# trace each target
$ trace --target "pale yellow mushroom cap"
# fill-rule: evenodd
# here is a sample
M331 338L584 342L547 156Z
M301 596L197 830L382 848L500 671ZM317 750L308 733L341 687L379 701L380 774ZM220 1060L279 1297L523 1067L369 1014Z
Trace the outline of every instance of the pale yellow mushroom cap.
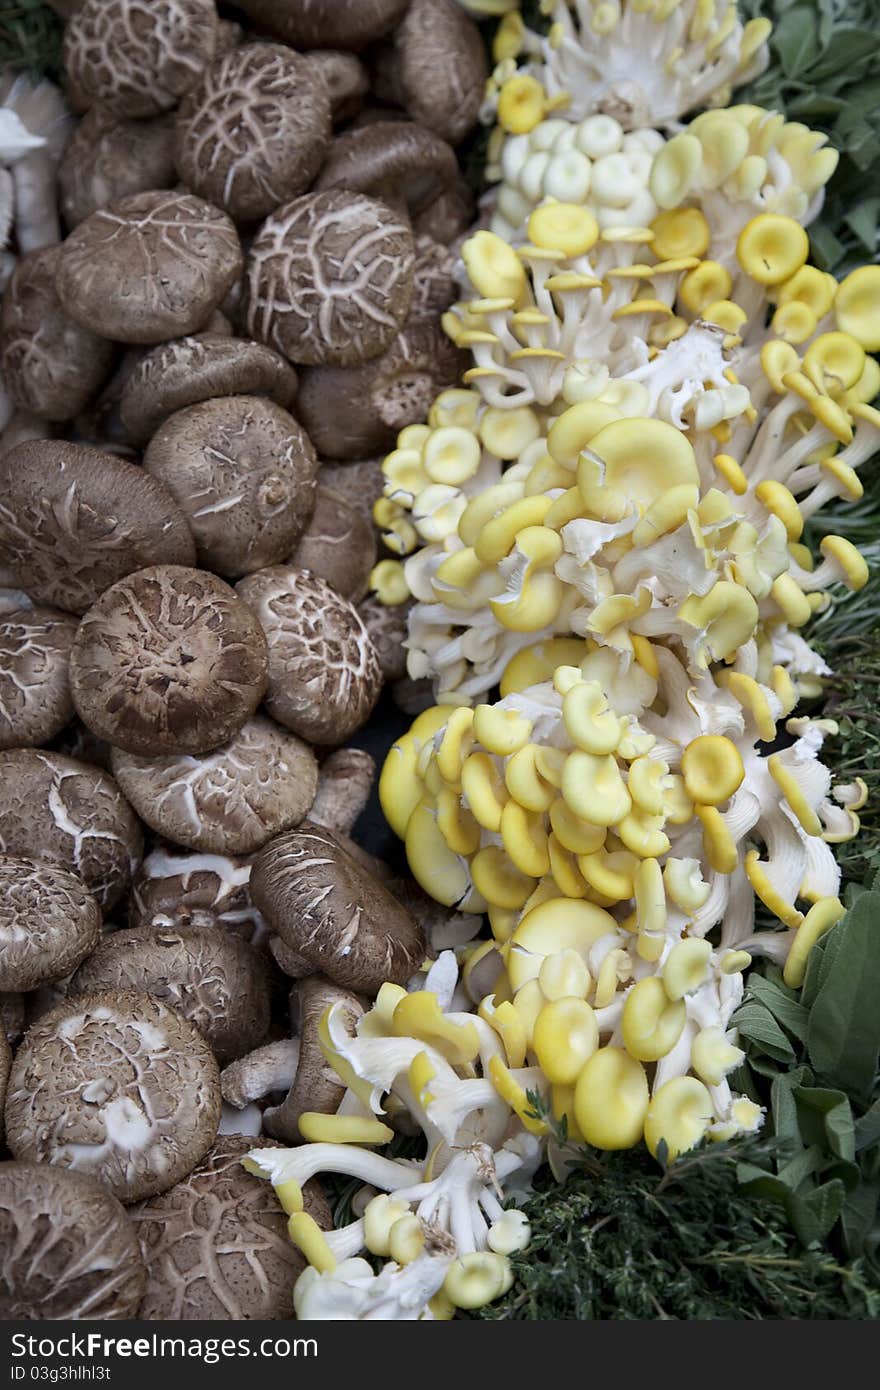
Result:
M413 876L426 893L437 901L449 906L459 903L469 891L472 883L464 859L449 848L438 824L437 817L428 802L421 800L411 813L405 831L407 861Z
M368 1116L348 1115L332 1115L319 1112L302 1112L297 1122L302 1138L308 1142L347 1143L369 1146L389 1143L394 1137L394 1131L377 1119Z
M509 298L518 303L526 288L526 274L522 263L512 248L499 237L489 231L479 231L463 243L461 254L468 274L478 293L488 298Z
M676 1077L663 1084L652 1098L646 1115L644 1128L645 1140L650 1152L656 1156L661 1142L665 1141L670 1161L695 1147L705 1135L714 1117L710 1093L706 1086L695 1077Z
M787 280L805 264L809 251L809 240L806 232L794 219L771 213L763 213L750 220L739 234L736 250L737 259L744 272L763 285L775 285Z
M679 608L679 617L701 631L701 638L698 642L697 661L704 669L712 660L723 660L734 655L753 634L758 620L758 606L752 595L743 586L727 580L720 580L703 596L691 595Z
M603 755L615 752L623 732L623 725L610 708L601 686L597 682L579 680L564 693L562 714L565 728L576 747L592 754Z
M698 180L703 160L703 147L695 136L683 132L669 140L657 154L651 170L649 186L651 194L661 209L676 209L687 197Z
M803 370L818 390L837 395L854 388L863 376L866 360L864 347L850 334L838 331L821 334L810 343L803 357Z
M621 1024L624 1044L628 1053L641 1061L656 1061L672 1050L681 1035L687 1016L686 1006L682 998L670 999L661 978L649 976L635 983L626 995Z
M622 419L606 425L592 438L576 469L578 485L586 507L601 519L619 520L633 500L646 508L658 497L672 488L684 485L699 486L699 474L693 448L683 433L670 424L656 419Z
M575 814L589 824L596 826L613 826L631 811L632 802L613 754L601 756L578 750L567 756L563 773L562 794L566 803Z
M380 805L389 824L400 839L405 837L409 818L424 794L424 786L417 770L418 755L425 744L446 722L451 712L447 707L436 706L420 714L407 733L397 740L388 753L380 776L378 790Z
M702 735L691 741L683 752L681 764L687 792L694 802L702 805L717 806L728 799L742 783L745 773L741 756L735 744L729 739L720 735Z
M798 927L783 970L784 981L790 988L800 988L804 981L810 951L817 941L824 935L841 919L846 909L837 897L822 898L812 907Z
M549 202L536 209L531 215L528 222L528 236L535 245L543 248L561 251L568 259L586 254L595 244L599 235L598 223L589 211L573 203L561 202Z
M570 948L585 958L591 948L601 937L616 931L616 921L606 911L589 902L556 897L543 902L526 913L511 937L507 959L507 971L512 989L517 992L530 980L537 982L545 956Z
M439 1052L454 1066L463 1066L473 1061L479 1053L479 1033L473 1023L454 1023L441 1012L437 997L432 991L420 990L404 995L396 1005L392 1018L392 1031L396 1036L415 1038L425 1042Z
M864 266L850 273L839 286L834 302L834 313L839 328L857 340L867 352L880 352L880 266Z
M678 1000L700 988L707 978L712 950L711 943L702 938L692 937L678 942L673 948L663 965L662 977L665 990L671 1000Z
M548 1001L560 1000L568 997L582 999L586 998L591 982L591 977L583 958L575 949L569 947L545 957L541 965L538 980L543 994Z
M726 267L712 260L704 260L684 277L679 285L678 298L681 304L693 314L701 316L706 308L717 301L728 299L732 289L732 277Z
M535 78L527 74L518 74L509 78L502 86L498 101L498 120L503 129L513 135L526 134L535 128L543 118L547 101L545 89Z
M739 1066L744 1059L744 1052L727 1041L723 1029L719 1026L711 1026L700 1030L694 1039L691 1050L691 1063L693 1069L704 1083L709 1086L719 1086L728 1072Z
M551 1083L570 1085L575 1083L584 1064L597 1050L599 1042L599 1032L593 1008L584 1000L574 997L565 997L547 1003L535 1019L532 1043L540 1068Z
M702 258L708 249L710 241L709 223L699 208L680 208L660 213L650 226L654 234L652 249L659 260L663 261L695 256Z
M820 550L826 558L834 561L840 571L841 579L851 589L857 591L864 587L869 577L869 570L865 559L851 542L840 536L830 535L823 538L820 544Z
M583 1066L575 1086L574 1109L577 1125L586 1142L600 1149L617 1150L633 1147L641 1139L650 1098L647 1078L642 1064L620 1048L608 1046L599 1049Z
M481 1307L499 1297L509 1290L513 1282L513 1272L509 1261L505 1255L491 1251L466 1253L451 1264L444 1280L443 1292L456 1308L471 1310Z
M288 1233L291 1240L300 1250L310 1265L320 1272L331 1273L336 1267L337 1261L321 1229L311 1215L304 1211L292 1213L288 1221Z

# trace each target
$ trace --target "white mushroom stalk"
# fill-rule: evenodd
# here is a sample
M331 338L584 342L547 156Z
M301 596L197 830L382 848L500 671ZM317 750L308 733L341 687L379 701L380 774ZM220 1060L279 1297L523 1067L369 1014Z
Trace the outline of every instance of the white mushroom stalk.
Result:
M542 88L547 100L575 121L598 112L612 116L628 129L645 126L672 127L692 109L726 104L734 87L756 77L768 63L769 20L753 20L743 26L730 0L669 0L665 3L644 3L640 0L549 0L541 7L550 24L546 37L528 29L514 11L502 23L502 34L509 37L507 54L525 59L522 75L508 81L531 80ZM513 105L512 95L501 88L498 111L503 121L505 103ZM526 106L523 95L516 104Z

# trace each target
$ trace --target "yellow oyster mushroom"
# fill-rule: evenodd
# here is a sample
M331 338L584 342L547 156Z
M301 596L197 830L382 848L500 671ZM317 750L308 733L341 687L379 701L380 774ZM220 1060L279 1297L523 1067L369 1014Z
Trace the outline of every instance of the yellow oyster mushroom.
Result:
M865 350L872 353L880 350L880 266L865 266L852 271L840 284L834 302L834 315L839 328L857 340Z
M620 412L609 404L595 400L585 400L570 406L558 416L550 427L547 438L548 451L557 463L574 469L581 452L603 428L620 419Z
M578 856L578 866L585 880L594 891L611 904L630 899L634 895L635 877L640 862L637 854L625 849L606 851L603 847Z
M578 750L567 755L563 772L562 793L564 800L575 814L589 824L608 827L615 824L630 812L633 805L615 758L610 754L601 756Z
M430 991L420 990L405 995L398 1003L392 1016L392 1030L395 1036L415 1038L428 1044L443 1056L454 1066L464 1066L473 1061L479 1053L479 1033L473 1023L455 1023L442 1014L436 994Z
M529 239L537 246L560 251L569 259L586 254L595 244L599 236L599 226L592 214L582 206L566 202L550 202L539 207L531 214L527 226Z
M488 298L510 298L516 303L522 298L526 288L526 274L523 264L512 248L498 236L488 231L479 231L465 241L462 247L461 254L470 279L479 294Z
M787 280L805 264L809 251L809 241L806 231L794 219L777 214L763 213L749 220L737 239L736 254L738 263L748 275L762 285L773 286Z
M656 858L646 858L637 867L634 874L634 894L636 906L636 923L639 933L661 933L666 926L667 914L665 891L661 867Z
M446 786L436 794L436 819L439 830L449 849L453 854L466 857L478 851L481 841L481 828L469 809L462 804L460 793Z
M423 1222L413 1213L409 1213L397 1220L390 1229L388 1242L390 1258L401 1266L411 1263L418 1258L425 1248L426 1236Z
M537 1016L533 1031L532 1046L542 1072L554 1084L574 1085L584 1064L597 1050L599 1043L599 1032L593 1008L582 998L570 997L548 1002Z
M488 845L477 852L471 862L470 869L475 888L490 906L511 910L523 907L533 892L535 885L535 879L519 870L501 846Z
M647 1077L641 1063L618 1047L605 1046L599 1049L584 1065L575 1084L574 1113L578 1128L587 1143L604 1150L619 1150L635 1146L641 1139L650 1098Z
M485 447L498 458L507 461L517 459L541 436L541 424L534 410L527 406L510 408L491 407L484 412L479 422L478 430L480 439Z
M593 825L581 819L567 804L561 796L552 801L549 810L550 822L554 835L565 851L578 856L592 854L604 845L607 828Z
M468 806L478 823L485 829L493 833L500 832L502 815L508 799L504 783L495 762L489 754L484 752L474 752L467 756L461 768L461 787Z
M781 895L766 872L766 864L762 863L757 849L751 849L746 853L744 864L746 875L755 893L765 905L772 912L786 925L792 928L799 927L804 919L802 914L793 904L786 901Z
M528 1095L499 1056L495 1055L489 1060L488 1071L489 1079L499 1095L508 1104L530 1133L541 1136L547 1133L548 1127L545 1121L537 1118L533 1111Z
M846 909L837 897L826 897L815 903L798 927L783 970L784 981L790 988L800 988L805 978L809 954L816 942L830 930L844 915Z
M490 1251L468 1253L456 1259L450 1266L445 1277L442 1292L456 1309L473 1310L482 1307L507 1292L512 1287L514 1276L509 1260L505 1255Z
M711 892L711 886L703 880L700 870L699 860L692 858L680 858L671 856L664 862L663 875L667 895L685 913L695 913L705 904Z
M704 596L690 595L679 608L679 615L682 620L700 631L696 653L697 664L704 669L712 662L733 657L739 649L754 633L758 620L758 606L753 596L743 586L727 580L719 580Z
M687 1011L683 998L671 1000L660 978L648 976L634 984L627 994L622 1014L621 1027L624 1044L628 1053L640 1061L656 1061L670 1052L680 1037L686 1021Z
M515 867L528 876L539 879L550 871L550 862L547 833L542 814L527 811L511 798L502 811L500 830L503 846Z
M659 207L668 210L678 208L698 183L703 161L703 147L695 136L684 133L675 136L664 145L655 157L650 174L649 187L652 196Z
M540 813L547 811L556 797L557 781L552 765L545 756L549 753L561 753L563 750L545 750L534 744L528 743L508 759L505 770L505 784L508 792L520 806L531 812ZM547 771L551 772L551 777L544 776Z
M502 697L522 691L551 678L558 665L578 665L590 652L593 648L591 643L582 638L561 637L546 639L522 650L507 664L500 683L500 693Z
M691 741L683 751L681 763L687 793L696 804L717 806L728 799L741 785L745 775L745 771L739 750L731 740L721 735L701 735Z
M810 836L821 836L823 829L822 824L815 810L811 807L797 778L780 754L771 754L767 759L767 768L804 831Z
M783 522L789 541L798 541L804 529L804 519L795 497L785 485L775 480L765 480L756 487L755 496L769 511Z
M365 1116L349 1115L332 1115L319 1112L304 1111L297 1121L301 1137L308 1142L345 1143L365 1145L387 1144L394 1136L394 1131L377 1119Z
M511 135L529 134L541 121L547 108L547 95L545 89L537 79L527 74L521 73L511 77L502 85L498 100L498 120L501 127Z
M772 317L771 326L774 333L787 343L799 345L807 341L816 331L817 321L815 315L807 305L798 300L793 300L779 306Z
M323 1232L313 1217L304 1211L292 1213L288 1221L288 1234L293 1244L297 1246L310 1266L322 1273L332 1273L336 1268L337 1262Z
M579 681L564 694L562 711L565 728L576 747L586 752L598 755L610 754L618 747L624 726L610 708L602 688L596 681Z
M832 561L839 572L840 581L856 592L861 589L868 583L869 571L866 560L852 543L842 536L829 535L824 537L820 543L820 550L827 561Z
M815 338L810 344L803 357L803 370L819 391L823 391L835 395L848 391L859 382L864 372L866 359L864 347L850 334L838 331L824 333Z
M519 751L527 743L532 731L533 723L516 709L504 709L497 705L481 704L476 707L473 717L473 731L480 744L491 754L507 757Z
M459 485L474 476L479 466L481 457L479 440L469 431L461 427L449 426L433 431L422 451L422 463L429 478L434 482L451 485Z
M549 1002L570 998L585 999L591 984L591 976L581 955L569 946L564 950L555 952L543 960L538 977L542 992Z
M708 1086L719 1086L730 1071L740 1065L745 1056L743 1051L728 1042L723 1029L718 1026L711 1026L700 1030L694 1039L691 1050L691 1066L700 1079Z
M660 213L650 225L654 235L652 245L653 252L662 261L696 256L702 258L708 249L710 241L710 228L704 214L697 208L678 208Z
M397 606L408 601L411 596L410 590L405 578L403 565L398 561L386 559L379 562L370 572L369 581L371 591L375 592L381 603L387 607Z
M738 865L738 852L736 844L721 814L716 807L709 805L695 805L694 812L703 826L703 844L704 854L710 866L717 872L730 875Z
M678 942L673 948L663 965L662 979L665 990L671 1001L679 1000L699 989L708 977L710 959L712 952L711 943L701 938L691 937Z
M480 1018L489 1023L501 1040L504 1047L508 1067L516 1069L524 1065L530 1039L527 1033L521 1016L514 1004L510 1000L495 1004L492 998L486 997L480 1003L477 1011Z
M491 611L501 626L513 632L539 631L552 623L560 608L564 594L562 581L558 579L553 569L563 552L563 544L559 535L548 527L535 525L521 530L516 536L515 553L519 559L526 561L518 594L506 593L490 599L489 604Z
M557 897L541 903L525 914L510 939L507 957L507 974L517 1002L519 990L530 980L537 983L545 957L570 948L584 958L597 940L616 931L617 925L613 917L603 909L589 902Z
M409 816L405 832L405 843L407 859L412 874L422 889L437 901L447 906L452 906L464 899L471 885L466 863L462 856L450 849L438 823L436 813L427 800L421 800Z
M474 742L474 711L467 707L463 707L452 710L442 731L435 757L436 765L444 781L454 788L459 786L463 764L470 753Z
M654 858L667 852L670 847L670 842L663 829L665 822L665 814L653 816L635 808L622 818L615 827L616 833L627 849L642 858Z
M378 791L381 808L391 828L402 840L405 836L409 818L424 795L424 786L417 770L418 757L423 747L447 721L451 712L448 707L435 706L419 715L407 733L393 744L386 758L379 781Z
M684 485L699 486L699 474L693 448L683 433L668 423L654 419L622 419L608 424L593 437L578 463L577 481L585 506L601 520L620 520L633 501L646 509L658 497L672 488Z
M711 1096L706 1086L697 1077L674 1077L661 1086L652 1098L646 1114L644 1128L645 1141L650 1152L656 1156L661 1143L665 1142L669 1159L673 1160L696 1146L705 1135L714 1117Z
M732 278L729 271L719 263L711 260L704 260L684 277L679 285L678 298L681 304L693 314L701 315L707 306L717 301L728 299L732 288Z

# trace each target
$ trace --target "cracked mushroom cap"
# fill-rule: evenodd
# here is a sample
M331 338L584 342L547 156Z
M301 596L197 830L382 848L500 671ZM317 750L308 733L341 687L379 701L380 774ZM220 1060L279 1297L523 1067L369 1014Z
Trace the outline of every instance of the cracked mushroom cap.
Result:
M189 89L197 84L215 54L218 38L218 19L214 0L84 0L70 19L65 31L63 58L69 81L89 103L97 103L127 118L147 118L174 107Z
M4 1120L3 1116L7 1086L12 1063L12 1050L4 1032L0 1026L0 1149L2 1149L4 1141Z
M352 53L339 50L312 50L308 59L312 71L322 82L330 102L332 122L334 126L347 122L358 113L369 90L369 74L363 62Z
M451 146L432 131L411 121L394 120L379 122L344 132L334 139L315 185L317 191L343 189L363 193L404 211L412 221L441 194L454 186L459 176L457 159Z
M268 1142L234 1134L219 1137L204 1160L182 1181L168 1191L128 1210L148 1269L147 1290L140 1309L141 1320L287 1320L293 1318L293 1287L306 1262L287 1235L287 1218L271 1185L245 1171L240 1159L255 1147L268 1147ZM320 1188L314 1180L303 1186L304 1208L324 1231L332 1228L332 1215Z
M199 757L176 754L143 758L115 748L112 759L113 772L128 800L147 825L168 840L191 849L224 855L252 853L277 834L298 824L308 813L317 790L318 768L314 752L302 740L263 716L254 716L222 747Z
M384 680L388 682L398 681L406 675L407 663L407 651L404 645L408 636L408 616L413 603L390 605L383 604L375 594L369 594L358 606L358 612L367 629L376 650Z
M19 749L0 752L0 853L28 857L38 848L40 859L76 875L93 894L103 912L109 912L124 894L141 859L143 847L140 825L113 778L106 771L58 753L34 749Z
M87 217L60 247L57 280L58 295L67 312L85 327L105 337L124 343L153 344L190 334L204 326L242 272L242 252L234 224L225 213L193 195L169 191L155 191L133 194Z
M327 87L308 59L281 45L256 41L235 49L211 65L198 86L189 93L179 108L176 131L176 161L181 180L199 196L224 209L237 223L255 222L311 185L321 166L332 135L331 108Z
M6 1101L7 1142L15 1158L75 1169L94 1177L118 1199L127 1203L162 1192L186 1176L207 1152L216 1135L222 1107L218 1065L208 1044L187 1019L160 1001L140 992L114 990L69 998L31 1025L14 1057Z
M144 469L168 489L186 517L196 545L199 564L232 579L284 560L305 530L315 505L317 459L308 435L285 409L265 397L237 395L215 398L186 407L168 418L154 435L144 456Z
M174 153L174 118L170 113L148 120L128 119L97 105L89 111L78 124L66 147L58 176L59 205L67 227L73 229L94 213L130 195L172 187L176 180Z
M5 388L17 407L47 421L66 421L75 418L103 384L111 368L114 354L113 344L84 327L64 310L57 295L55 279L61 251L55 245L31 253L20 259L6 289L0 314L0 370Z
M276 348L296 364L355 365L385 352L407 316L413 295L414 243L406 219L385 204L366 196L336 190L305 195L282 206L265 221L252 243L247 270L248 285L247 326L249 335Z
M269 654L269 672L265 706L274 719L313 744L340 744L365 723L379 696L382 683L377 658L356 609L322 580L301 569L275 565L243 578L235 588L241 599L253 610L266 637Z
M454 145L458 145L477 123L488 76L488 68L483 40L477 26L456 0L411 0L389 43L378 54L372 87L379 98L403 106L409 115Z
M146 1284L146 1270L134 1228L120 1202L89 1176L44 1164L8 1161L0 1164L0 1320L120 1320L136 1318Z
M458 383L463 357L436 321L408 322L383 354L363 364L348 367L320 366L303 370L296 409L318 453L329 458L356 459L393 448L398 433L409 424L422 423L437 395Z
M221 1065L250 1051L262 1042L270 1023L269 988L266 965L257 950L241 938L211 926L159 929L144 926L120 930L104 937L94 952L78 969L68 989L67 998L72 1001L77 995L132 990L163 1002L187 1019L208 1043Z
M329 460L323 461L319 473L320 485L343 495L351 506L376 529L373 519L373 507L378 497L382 494L385 480L382 468L384 455L375 458L337 463Z
M254 861L251 882L252 897L271 928L316 970L346 989L375 996L384 981L404 984L423 961L426 947L423 933L413 917L370 872L349 855L333 832L306 822L300 827L276 838L261 850Z
M96 946L101 935L102 917L96 900L79 878L53 864L10 855L0 855L0 991L27 991L63 978L75 970Z
M129 926L146 925L160 929L196 926L218 927L255 944L266 936L265 923L252 901L249 889L251 861L238 857L203 853L188 853L160 846L145 857L135 877L129 901Z
M189 565L195 560L195 546L183 514L166 488L141 468L105 452L60 440L23 442L0 456L0 549L32 600L83 614L104 591L133 570L156 564Z
M0 748L39 746L48 742L63 730L74 715L68 677L69 659L77 627L76 619L56 609L32 606L0 615Z
M340 494L323 487L318 487L315 506L310 523L287 560L290 564L313 574L324 580L339 594L357 604L368 591L370 574L376 561L376 540L374 526Z
M82 618L71 653L70 678L72 695L78 715L93 733L125 751L142 755L207 752L230 739L254 713L267 685L267 646L258 622L229 586L208 571L168 565L143 569L110 587Z
M277 35L296 48L337 48L357 51L389 31L404 12L410 0L238 0L238 7L256 24Z
M279 354L263 345L244 339L207 332L174 340L156 347L139 360L125 383L120 402L121 419L135 444L145 445L167 418L186 407L215 398L235 395L266 396L285 409L291 406L297 392L297 376L292 366Z

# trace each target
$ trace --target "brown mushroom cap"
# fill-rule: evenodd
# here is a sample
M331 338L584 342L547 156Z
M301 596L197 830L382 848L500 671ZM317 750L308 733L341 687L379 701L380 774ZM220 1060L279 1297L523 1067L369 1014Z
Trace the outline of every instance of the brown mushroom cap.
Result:
M410 0L238 0L238 8L257 24L282 38L295 47L305 49L325 47L358 50L390 30L403 13Z
M71 654L70 673L71 690L79 718L95 733L125 751L143 755L206 752L229 740L254 712L267 685L267 647L258 622L229 586L208 571L168 565L143 569L110 587L82 618Z
M105 1188L88 1176L44 1164L11 1161L0 1163L0 1320L122 1320L135 1318L146 1286L146 1271L135 1232L123 1207Z
M29 1028L14 1057L6 1103L7 1141L14 1157L88 1172L125 1203L166 1190L187 1175L204 1156L216 1136L222 1105L217 1064L208 1044L185 1018L155 998L131 991L109 991L70 998L43 1016Z
M333 125L343 124L357 114L369 89L369 74L362 61L353 54L339 50L313 50L309 55L308 62L313 72L323 84L330 102Z
M440 195L456 183L459 173L455 152L449 144L432 131L411 121L392 120L378 122L344 132L334 139L315 185L316 190L346 189L369 195L406 212L412 220Z
M20 749L0 752L0 853L27 857L37 851L41 860L57 865L80 878L94 895L103 911L108 912L123 895L141 858L143 845L139 824L113 778L103 770L58 753L34 749Z
M70 19L65 32L64 63L69 79L86 98L128 118L150 117L175 106L182 95L199 81L206 65L213 60L218 36L218 19L214 0L84 0Z
M14 856L0 855L0 989L11 992L32 990L45 983L61 979L77 968L97 944L101 934L102 916L96 900L78 877L52 864Z
M263 848L255 858L251 881L252 897L270 926L295 951L311 963L315 969L344 988L374 995L386 980L403 985L424 960L425 939L417 923L384 886L349 855L332 831L307 823L280 836Z
M256 41L236 49L211 65L197 87L190 91L179 108L176 131L176 160L180 177L195 193L222 208L237 222L254 222L310 186L321 166L332 132L330 100L325 84L307 59L281 45Z
M168 114L148 120L127 119L97 105L85 115L68 142L58 174L59 205L68 228L73 229L93 213L129 195L172 187L176 180L174 156L174 117Z
M205 201L184 193L158 191L133 194L86 218L60 247L57 280L58 295L64 308L78 322L97 333L121 342L151 344L192 333L202 327L242 272L242 252L234 224L226 214Z
M202 1163L172 1189L129 1210L148 1271L147 1290L139 1312L142 1320L287 1320L293 1317L293 1287L306 1262L287 1236L287 1219L271 1184L246 1172L240 1160L251 1149L267 1146L267 1142L236 1135L220 1136ZM324 1230L332 1228L332 1216L318 1184L312 1180L303 1187L304 1208Z
M72 420L102 385L111 368L114 352L113 344L85 328L64 310L57 295L55 281L60 252L58 247L50 246L21 258L5 291L0 319L0 373L10 397L19 408L49 421Z
M316 756L305 742L262 716L252 717L223 747L197 758L175 754L145 759L115 748L112 760L114 774L131 805L151 828L177 844L222 855L254 852L275 835L298 824L307 815L317 790L318 772Z
M12 1050L3 1030L0 1027L0 1149L4 1142L4 1109L8 1080L12 1063Z
M348 503L373 526L373 507L378 497L382 495L385 480L382 468L383 456L375 458L341 463L327 460L323 462L319 472L319 484L346 497Z
M38 746L53 739L73 717L73 707L68 678L69 658L77 627L75 618L56 609L33 606L0 615L0 748Z
M198 561L206 568L233 578L284 560L306 528L315 503L317 459L307 434L286 410L265 397L238 395L212 399L184 408L168 418L153 437L144 456L144 468L169 490L185 515L196 544Z
M411 0L389 44L380 52L374 72L373 89L378 97L403 106L413 118L436 132L453 145L458 145L477 123L488 74L486 52L479 29L456 0Z
M210 926L160 930L145 926L120 930L105 937L73 977L66 996L72 1001L77 995L131 989L164 1002L188 1020L208 1042L220 1063L240 1056L258 1046L266 1034L270 1021L268 976L262 956L245 940Z
M450 247L433 239L430 235L423 234L416 237L416 251L413 298L410 310L410 320L437 320L459 297L460 291L456 276L458 257Z
M266 935L266 928L261 915L253 904L249 890L251 863L243 858L202 853L190 854L163 847L154 850L145 858L135 877L129 901L129 922L131 926L149 925L154 928L183 928L191 926L219 927L255 943Z
M0 550L14 569L23 588L37 601L82 614L106 589L133 570L159 563L189 565L195 560L195 546L182 512L164 486L142 469L108 453L59 440L23 442L0 457Z
M267 711L279 722L314 744L340 744L367 720L381 691L381 676L374 651L355 608L324 581L300 569L275 565L243 578L235 588L241 599L254 611L265 634L269 653L269 672L265 703Z
M375 594L369 594L358 606L358 612L367 629L376 650L384 680L390 682L398 681L405 676L407 667L407 651L404 644L408 636L408 616L413 604L407 603L390 606L382 603Z
M376 561L376 541L374 526L340 494L319 486L311 520L288 559L288 563L322 578L337 592L355 604L363 597L369 588L369 576Z
M412 297L414 248L411 232L404 219L387 205L362 195L333 191L305 195L282 206L266 220L253 241L247 268L248 282L247 322L249 335L278 349L297 364L354 365L379 355L389 346L406 317Z
M279 354L263 345L247 340L208 332L160 345L141 358L126 381L120 403L121 418L133 441L139 445L145 444L168 417L185 407L214 398L235 395L266 396L288 409L296 396L297 377L293 367Z
M303 370L297 405L298 414L319 454L331 458L357 459L392 448L397 435L406 425L423 422L437 394L458 384L462 356L435 321L408 322L382 355L360 365L347 367L321 366Z

